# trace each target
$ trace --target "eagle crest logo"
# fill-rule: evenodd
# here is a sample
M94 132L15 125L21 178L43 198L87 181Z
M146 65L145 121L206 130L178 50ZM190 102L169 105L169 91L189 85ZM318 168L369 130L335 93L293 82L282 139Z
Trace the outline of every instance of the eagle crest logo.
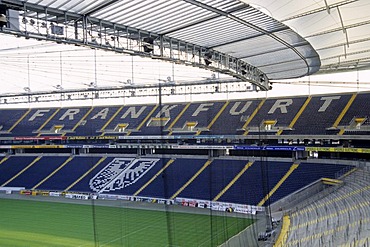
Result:
M135 183L151 169L159 160L150 158L146 159L122 158L115 158L92 178L89 183L91 189L96 192L100 193L105 192L115 191L129 186Z

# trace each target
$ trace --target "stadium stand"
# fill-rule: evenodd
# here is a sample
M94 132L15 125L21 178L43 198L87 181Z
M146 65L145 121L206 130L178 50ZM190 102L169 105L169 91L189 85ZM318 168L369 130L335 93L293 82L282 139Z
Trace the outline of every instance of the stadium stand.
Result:
M83 174L75 180L74 181L70 181L69 185L62 190L66 191L76 191L87 192L91 191L90 185L89 183L92 177L93 177L104 167L113 160L113 157L107 157L103 156L95 163L85 163L85 167L87 165L86 169L85 169Z
M1 135L8 136L12 133L14 129L21 120L27 115L30 110L24 109L1 109L1 115L2 117L0 125L0 131Z
M130 157L120 157L95 155L69 156L64 155L58 156L51 155L29 156L14 155L7 160L0 166L6 171L2 177L3 186L22 187L32 190L71 191L89 193L101 193L171 199L179 197L212 201L210 200L263 206L267 200L271 203L280 199L322 177L333 178L338 170L343 169L346 165L335 165L302 163L291 171L292 163L288 162L262 161L249 161L244 159L238 160L219 158L211 160L204 158L178 158L174 159L149 157L142 158ZM279 185L272 194L270 190L277 184ZM262 199L270 193L266 200Z
M100 131L102 131L107 123L114 115L120 108L118 107L95 107L86 117L85 119L81 121L79 125L75 128L74 132L67 135L74 135L91 136L100 134Z
M39 134L47 135L54 134L58 134L65 135L68 133L73 133L78 126L82 124L85 119L94 108L63 108L55 114L51 120L44 125L39 130Z
M60 110L59 108L54 108L56 109L33 109L29 111L26 115L24 115L22 119L18 118L17 122L18 121L21 120L17 125L15 125L12 131L12 133L16 133L16 135L21 136L27 136L38 135L43 125L43 124L47 123L49 118L50 118ZM16 118L16 116L12 114L12 118Z
M364 200L369 199L367 181L370 176L359 167L367 167L369 111L365 102L370 93L346 93L342 94L294 97L164 104L130 105L25 109L2 109L0 113L8 118L1 118L0 144L2 152L0 163L0 188L24 188L20 193L33 195L53 193L71 198L103 198L158 203L217 209L221 211L253 214L280 214L287 212L279 238L279 226L266 220L266 232L254 233L262 241L274 241L281 246L340 246L345 243L360 245L368 241L368 203ZM338 175L355 167L359 170L338 181Z
M296 122L294 126L293 130L289 131L289 134L303 134L312 135L329 134L327 131L328 128L332 127L339 115L338 115L342 110L350 99L351 95L332 95L328 96L316 96L311 98L310 102L305 109L305 110Z
M368 240L370 215L367 209L369 208L370 185L369 181L370 175L368 171L362 169L358 169L343 179L344 184L330 193L324 191L314 199L303 202L290 215L290 222L289 235L285 246L366 246Z
M199 135L251 135L261 133L265 135L280 135L284 136L297 135L327 135L348 134L363 135L368 133L367 127L369 123L368 117L370 114L365 103L369 93L348 94L344 94L279 98L224 101L212 101L205 103L184 103L157 105L137 105L94 107L44 108L28 110L24 109L2 109L1 114L5 117L0 120L0 136L11 136L15 137L28 136L77 136L130 135L138 136L145 135L182 135L186 134Z
M2 160L2 162L0 167L0 171L2 175L0 179L1 188L2 187L4 187L14 179L25 171L36 162L41 158L37 156L9 156Z
M291 175L286 179L283 185L273 196L272 194L271 201L273 202L287 195L292 193L305 186L323 177L326 178L334 178L337 173L347 167L346 165L336 164L319 164L313 163L301 162Z
M280 130L287 128L290 123L301 107L306 99L307 98L300 98L296 97L298 98L267 99L259 110L255 117L251 120L248 126L249 133L257 133L263 131L272 134L276 134Z
M349 107L348 111L346 112L341 120L338 124L338 128L341 134L345 134L345 135L357 133L358 134L364 134L368 135L370 133L368 127L369 129L369 112L367 109L367 103L368 99L366 94L358 94L356 98L353 102Z
M33 190L37 189L46 190L52 190L63 191L71 184L75 181L81 176L91 167L98 162L101 157L81 157L71 156L64 162L59 166L52 172L48 174L45 178L32 188Z
M223 110L227 102L209 102L205 103L192 103L177 121L175 125L171 128L173 133L179 132L180 133L195 133L203 131L209 131L212 120L216 117L219 112Z
M58 156L39 156L37 162L32 162L16 176L13 176L14 179L7 183L6 186L17 187L33 188L41 181L51 173L57 169L66 161L68 157ZM26 159L17 162L27 163ZM20 163L14 163L15 166ZM28 157L23 157L26 158Z
M165 104L161 107L157 107L153 113L147 115L146 117L137 128L137 132L132 132L133 135L155 135L168 134L169 128L172 124L176 118L182 111L186 106L186 104Z
M137 246L284 247L325 246L368 247L370 235L370 110L368 102L370 92L360 78L369 68L369 4L364 0L302 1L184 0L162 1L0 0L1 65L3 90L0 94L0 197L4 219L0 228L0 246L63 246ZM336 81L338 72L356 73L356 92L311 95L319 86ZM302 89L306 82L309 94L300 96L266 97L271 89L286 89L285 84ZM59 214L67 212L61 224L56 223L49 213ZM9 44L6 36L23 37L28 44L19 41ZM317 74L331 80L312 82L310 76ZM346 86L344 91L353 87L354 82L344 82ZM77 47L64 49L58 44L69 44ZM7 93L14 89L24 89L19 93Z
M224 195L219 198L219 201L232 202L240 201L244 201L251 205L257 205L260 200L264 197L264 194L267 194L268 189L267 184L264 183L262 179L263 175L262 174L267 172L268 167L277 167L270 164L265 163L267 162L254 161L250 166L241 176L229 189ZM284 170L276 169L277 176L272 176L268 177L269 182L274 181L273 177L275 178L279 176L279 174L284 173ZM269 172L269 174L273 174L273 172ZM243 199L237 199L241 197Z
M104 126L102 129L102 135L106 134L110 135L119 134L123 134L121 133L128 134L134 132L139 131L142 126L145 122L146 117L151 115L153 111L157 110L157 106L153 105L146 106L130 106L120 107Z
M153 182L139 193L134 192L137 195L148 196L152 196L162 198L169 198L175 194L196 172L204 165L207 159L203 158L193 159L175 158L177 159L160 174L156 178Z
M220 115L218 120L214 123L211 129L211 134L218 134L222 135L227 134L231 134L244 133L243 127L246 120L250 118L250 117L261 101L262 100L249 100L247 101L231 101L226 108ZM230 126L230 132L225 125L226 121L228 126Z

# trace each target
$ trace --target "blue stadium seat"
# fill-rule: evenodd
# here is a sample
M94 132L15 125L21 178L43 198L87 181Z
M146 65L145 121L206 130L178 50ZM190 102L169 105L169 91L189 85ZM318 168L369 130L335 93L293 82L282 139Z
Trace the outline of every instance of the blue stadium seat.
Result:
M150 196L162 198L169 198L189 180L204 164L208 160L204 159L191 159L177 158L172 164L145 189L138 196Z
M96 164L101 157L86 157L80 156L82 157L75 157L69 162L54 174L48 179L36 188L43 190L54 190L63 191L70 185L86 172L87 172L89 168Z
M37 162L30 167L23 173L16 178L8 184L8 186L15 187L24 187L27 189L31 189L62 164L68 157L64 156L42 156L42 158Z
M1 176L0 177L0 186L5 186L4 183L11 179L25 168L32 163L32 161L36 159L38 156L34 155L36 156L9 156L9 158L0 165L0 172ZM22 186L20 187L24 187L26 186Z

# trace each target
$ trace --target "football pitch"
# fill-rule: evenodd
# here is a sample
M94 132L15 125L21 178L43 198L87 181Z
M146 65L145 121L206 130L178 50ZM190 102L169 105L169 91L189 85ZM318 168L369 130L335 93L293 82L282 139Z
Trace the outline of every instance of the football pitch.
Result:
M78 204L70 203L7 199L0 199L0 246L25 246L29 247L42 246L82 246L86 247L93 246L121 246L134 247L159 246L163 247L170 246L175 247L218 246L253 223L253 220L245 217L231 217L227 215L215 215L209 210L203 210L209 214L198 214L179 212L172 210L153 210L133 209L122 206L116 207Z

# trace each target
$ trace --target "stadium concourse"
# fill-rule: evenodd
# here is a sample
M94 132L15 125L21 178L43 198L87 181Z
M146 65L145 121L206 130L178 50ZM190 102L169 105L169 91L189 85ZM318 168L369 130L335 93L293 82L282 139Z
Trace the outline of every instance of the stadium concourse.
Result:
M0 69L1 75L0 106L0 210L4 223L0 222L0 246L100 246L220 246L224 247L285 246L370 246L370 204L370 118L368 76L370 43L368 14L370 6L365 0L315 1L191 0L154 1L0 0Z

